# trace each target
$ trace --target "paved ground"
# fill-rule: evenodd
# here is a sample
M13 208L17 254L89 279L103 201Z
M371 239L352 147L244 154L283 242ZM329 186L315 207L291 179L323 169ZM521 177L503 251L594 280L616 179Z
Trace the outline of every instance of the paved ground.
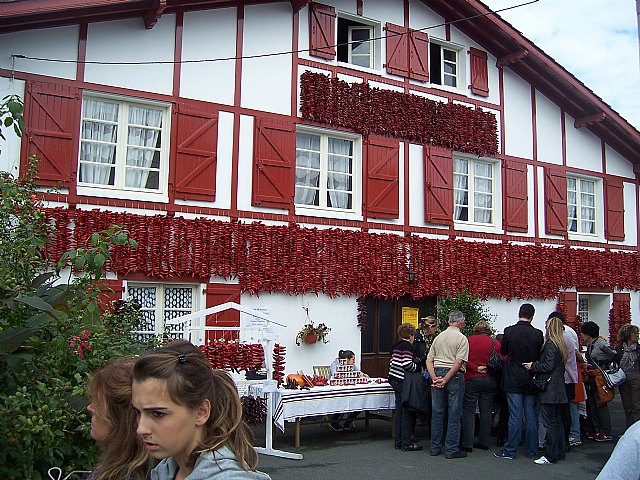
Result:
M574 479L587 480L594 479L608 458L616 442L600 442L586 440L581 446L573 448L565 460L554 465L536 465L521 454L516 460L497 459L492 455L498 448L487 451L475 450L465 459L448 460L442 455L435 457L429 456L428 449L416 452L402 452L393 448L389 423L377 420L372 420L368 431L364 431L363 421L357 421L358 432L333 432L327 426L303 425L301 432L301 448L294 449L293 427L285 433L277 431L273 448L303 454L303 460L292 460L260 455L259 470L266 472L275 480L321 480L397 479L410 480L414 479L471 480L537 480ZM614 441L622 434L624 427L624 415L618 395L610 406L613 425ZM257 447L264 444L264 427L255 429ZM425 427L417 427L418 442L425 446Z

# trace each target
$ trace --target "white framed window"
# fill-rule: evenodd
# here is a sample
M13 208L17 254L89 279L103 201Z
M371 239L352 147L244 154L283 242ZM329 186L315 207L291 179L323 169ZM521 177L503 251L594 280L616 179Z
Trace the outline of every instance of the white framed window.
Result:
M165 339L171 339L182 338L185 325L166 325L167 321L180 316L195 312L198 301L196 294L196 285L137 283L127 282L127 297L137 302L140 307L141 320L134 328L134 333L141 338L156 336Z
M578 315L583 323L589 321L589 297L583 296L579 296L578 303Z
M597 235L597 181L591 179L571 176L567 176L567 194L568 232L588 235Z
M356 66L371 69L379 69L380 59L380 23L343 13L339 13L337 23L337 61L347 63Z
M340 133L315 130L299 129L296 135L296 168L295 201L296 206L302 206L307 208L348 213L356 213L356 205L359 205L360 191L359 177L360 167L360 137Z
M152 102L145 102L119 97L90 94L83 97L78 170L78 186L114 191L127 191L158 195L166 194L167 182L169 139L169 106Z
M430 40L430 83L458 89L463 88L465 84L464 72L465 68L464 57L461 53L464 47L451 43L432 38Z
M499 196L497 195L496 178L498 170L496 162L484 160L454 157L454 221L482 225L496 225L496 200Z

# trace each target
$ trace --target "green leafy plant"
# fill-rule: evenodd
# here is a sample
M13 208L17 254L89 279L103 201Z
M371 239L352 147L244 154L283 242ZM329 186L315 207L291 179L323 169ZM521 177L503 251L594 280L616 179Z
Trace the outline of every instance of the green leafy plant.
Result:
M458 310L465 314L465 326L463 332L466 336L472 335L475 324L482 320L488 322L491 326L495 319L495 315L490 313L489 309L483 305L480 298L465 292L455 296L447 295L440 298L437 313L440 332L448 327L448 316L450 312Z
M16 179L6 173L0 173L0 347L0 428L3 433L3 445L0 449L0 479L43 479L50 467L57 466L66 471L91 469L96 465L98 452L95 443L89 437L90 426L84 396L84 386L90 372L114 357L138 353L148 346L136 339L131 329L139 319L139 312L133 304L123 304L115 311L101 316L98 308L99 282L113 246L120 248L135 248L135 243L117 225L89 237L84 247L65 256L74 275L65 283L58 278L59 266L50 264L44 252L48 235L54 227L48 224L40 206L34 180L38 161L32 157L29 161L24 178ZM15 104L9 105L0 108L0 114L8 112L15 123ZM0 126L8 126L6 118Z

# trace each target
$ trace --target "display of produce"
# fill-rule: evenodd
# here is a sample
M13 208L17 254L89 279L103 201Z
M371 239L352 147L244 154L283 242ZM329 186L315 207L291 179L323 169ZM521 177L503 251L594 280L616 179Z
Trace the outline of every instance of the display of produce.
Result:
M333 375L329 380L329 385L333 386L336 385L348 385L365 384L369 382L369 378L365 376L359 371L355 371L354 366L347 364L347 359L339 359L339 365L337 365L336 370Z
M275 343L273 351L273 379L277 381L279 387L283 383L284 377L286 347Z
M257 369L263 368L264 360L264 351L262 345L258 344L249 344L234 342L228 342L219 340L210 342L208 345L201 345L198 347L203 353L211 364L213 368L230 370L237 373L242 370Z

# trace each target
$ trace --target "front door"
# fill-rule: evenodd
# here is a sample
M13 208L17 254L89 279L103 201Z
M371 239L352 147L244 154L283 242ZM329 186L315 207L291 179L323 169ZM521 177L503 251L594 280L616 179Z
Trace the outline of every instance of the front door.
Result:
M361 334L361 370L372 377L387 378L391 351L393 346L397 340L397 327L402 323L402 307L411 307L419 309L419 317L436 314L437 296L419 299L414 299L408 295L398 299L388 299L365 297L364 302L366 313L366 322Z

